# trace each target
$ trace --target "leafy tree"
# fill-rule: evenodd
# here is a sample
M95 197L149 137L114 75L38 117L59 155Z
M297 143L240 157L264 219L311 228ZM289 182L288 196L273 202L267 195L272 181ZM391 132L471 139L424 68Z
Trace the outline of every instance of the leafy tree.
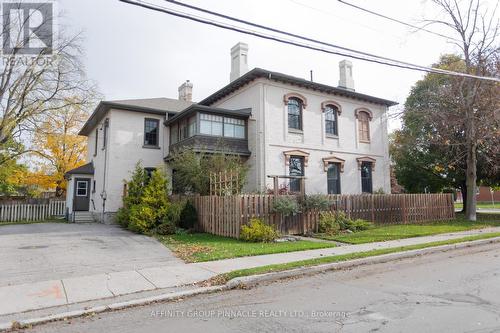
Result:
M433 115L437 123L446 121L446 126L460 128L463 134L463 140L461 145L465 151L464 161L466 166L465 175L467 193L475 193L478 180L478 158L484 141L498 136L498 100L500 93L498 83L478 79L471 77L463 76L449 81L448 85L444 86L435 94L441 97L438 101L438 108L428 110L429 114ZM453 35L453 41L460 51L460 57L463 61L463 69L460 71L469 75L498 77L500 48L499 43L500 23L497 16L498 3L494 8L488 8L486 3L480 0L474 0L461 2L454 0L431 0L445 16L426 21L428 25L436 24L441 26ZM468 220L476 221L476 195L466 195L466 216ZM442 111L450 111L454 113L455 118L448 115Z
M22 188L23 184L23 180L25 176L28 171L26 166L17 163L13 158L5 163L0 166L0 196L7 196L12 195L19 194Z
M401 130L395 132L391 138L391 157L396 162L395 173L399 183L409 192L438 192L447 187L458 188L467 196L466 175L467 166L466 123L461 108L456 105L457 98L454 89L459 79L441 75L429 74L422 80L417 82L406 101L402 119L403 123ZM495 133L498 129L498 122L495 118L493 105L499 102L499 97L491 92L496 89L494 85L483 84L477 105L484 105L476 114L481 123L481 139L478 139L477 160L477 181L490 184L498 183L499 165L498 157L499 137ZM435 67L449 70L460 71L466 68L463 59L455 55L447 55L442 57L439 63Z
M195 193L203 195L208 195L210 191L210 173L226 172L236 172L238 175L238 182L237 186L240 191L245 184L248 167L239 156L232 154L221 147L217 153L200 153L187 149L174 152L171 164L172 170L174 170L172 177L173 179L173 192L186 194L191 193Z
M38 156L43 157L38 163L51 184L55 187L57 196L62 196L66 190L66 181L64 177L66 172L85 163L87 141L85 137L78 135L78 132L88 117L90 113L84 108L76 103L63 109L55 110L46 115L45 119L36 127L33 143L33 149Z
M12 54L3 54L3 65L0 70L0 165L31 151L31 147L21 144L35 129L37 123L44 121L49 114L76 105L87 105L94 95L94 85L85 77L84 68L80 60L82 54L80 36L65 36L64 31L59 31L57 36L52 36L53 42L52 54L48 57L47 50L43 49L37 54L31 56L22 62L18 59L25 43L25 34L15 33L10 33L10 43L14 45ZM32 31L32 27L24 26L31 21L20 15L11 15L11 26L16 26L22 31ZM4 28L0 33L5 39L8 28ZM72 98L76 95L80 98ZM24 13L20 9L19 13Z

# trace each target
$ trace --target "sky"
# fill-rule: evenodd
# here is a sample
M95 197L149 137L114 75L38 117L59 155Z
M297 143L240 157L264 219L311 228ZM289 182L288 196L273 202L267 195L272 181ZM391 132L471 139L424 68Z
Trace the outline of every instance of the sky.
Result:
M58 0L60 29L70 34L82 31L84 54L83 59L88 77L96 82L106 100L161 97L178 98L177 87L188 79L194 84L193 100L198 101L229 83L230 63L230 48L239 41L249 44L248 68L258 67L308 79L312 69L315 82L338 86L338 64L344 57L307 50L216 28L134 6L114 0ZM457 51L456 47L444 38L423 32L416 32L407 27L360 11L333 0L180 0L188 3L250 21L351 48L422 65L430 65L438 61L440 55ZM414 83L423 77L423 73L384 66L352 59L355 91L399 102L400 106L393 107L393 111L399 110ZM425 18L437 18L440 14L429 0L379 0L375 2L366 0L350 0L351 2L409 23L418 24ZM398 119L391 119L389 129L394 130L400 125ZM174 6L161 0L148 0L153 3L173 8ZM447 34L451 33L436 25L433 30Z

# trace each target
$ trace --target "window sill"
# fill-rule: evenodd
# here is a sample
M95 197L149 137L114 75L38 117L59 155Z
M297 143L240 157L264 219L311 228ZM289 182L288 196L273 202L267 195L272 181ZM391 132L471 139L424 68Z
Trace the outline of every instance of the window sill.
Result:
M142 148L149 149L162 149L158 146L153 146L147 145L143 145Z
M290 133L299 134L303 134L303 130L289 128L288 131Z
M364 143L368 144L372 142L365 140L359 140L360 143Z
M326 138L337 139L339 139L339 136L338 135L330 134L326 134Z

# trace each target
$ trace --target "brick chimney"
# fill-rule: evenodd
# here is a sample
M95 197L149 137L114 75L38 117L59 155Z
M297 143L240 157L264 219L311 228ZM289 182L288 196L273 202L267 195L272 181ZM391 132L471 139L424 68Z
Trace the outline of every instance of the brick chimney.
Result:
M239 42L231 48L231 63L230 82L231 82L248 72L248 45L245 43Z
M351 61L347 60L343 60L339 62L339 82L338 87L354 91L354 83L352 71L352 65Z
M192 96L193 84L188 80L182 84L178 89L179 97L178 99L190 102L192 102Z

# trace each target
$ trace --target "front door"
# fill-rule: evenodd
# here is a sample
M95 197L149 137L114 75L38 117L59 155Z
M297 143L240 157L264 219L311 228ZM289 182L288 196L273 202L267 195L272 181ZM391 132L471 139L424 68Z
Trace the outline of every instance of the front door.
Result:
M90 178L75 178L74 205L74 211L89 211L90 191Z

